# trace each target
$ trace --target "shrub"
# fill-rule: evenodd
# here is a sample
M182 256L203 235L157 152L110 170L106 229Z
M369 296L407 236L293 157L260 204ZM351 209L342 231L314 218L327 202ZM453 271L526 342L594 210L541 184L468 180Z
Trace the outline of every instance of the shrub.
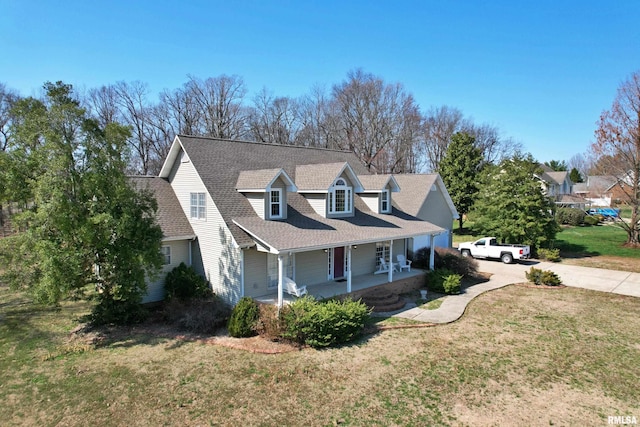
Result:
M360 335L370 314L370 310L363 302L346 299L342 301L336 300L330 300L321 302L315 301L312 297L307 296L298 299L284 309L282 313L284 327L283 336L296 342L305 344L315 347L326 347L348 342L353 340Z
M556 219L559 224L571 225L576 226L580 225L583 223L586 216L586 212L584 210L575 208L559 208L556 213Z
M542 260L546 260L552 262L558 262L560 259L560 250L556 248L557 249L550 249L540 248L537 250L538 258Z
M436 247L434 257L434 267L437 269L448 269L457 274L464 276L470 276L475 275L478 271L478 262L474 259L470 257L463 257L459 251L453 248L446 248ZM429 267L430 248L422 248L415 252L412 266L417 268L428 269Z
M170 300L176 298L184 301L193 298L208 298L212 293L208 283L204 278L197 273L193 267L187 267L183 262L167 274L164 285L165 291L165 299Z
M233 309L228 324L228 330L230 335L237 338L253 336L257 334L257 324L259 317L259 310L258 305L251 297L243 297Z
M586 216L584 220L584 225L590 226L594 226L596 225L600 222L598 218L593 216Z
M256 328L256 332L263 337L274 341L279 339L282 335L283 329L281 317L279 315L278 308L272 304L258 304L259 310L259 317Z
M448 294L459 294L461 290L461 282L462 276L456 274L452 274L445 277L442 285L445 293Z
M214 295L205 299L192 299L187 301L176 299L171 300L165 303L163 310L163 315L166 321L177 326L180 329L198 333L212 333L225 325L229 318L231 311L230 307L218 296Z
M426 286L428 290L435 292L449 294L459 294L461 290L461 282L462 276L448 269L441 268L428 272L426 279Z
M526 274L526 279L536 285L557 286L562 284L561 280L557 274L549 270L544 270L546 271L532 267Z

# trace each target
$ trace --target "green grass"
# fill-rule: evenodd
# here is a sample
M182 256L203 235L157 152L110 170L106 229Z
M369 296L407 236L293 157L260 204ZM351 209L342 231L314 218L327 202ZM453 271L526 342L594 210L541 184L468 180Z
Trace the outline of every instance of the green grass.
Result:
M602 226L580 227L568 227L563 229L557 236L555 247L561 249L561 256L573 255L592 256L613 256L635 258L640 258L640 250L631 248L627 248L622 246L626 241L627 233L619 227L614 225L600 225Z
M640 376L640 299L570 288L551 291L514 286L486 293L471 302L462 319L451 324L427 328L398 329L376 333L344 347L320 350L311 349L275 355L262 355L168 335L139 327L105 331L107 338L101 347L69 342L69 332L89 307L80 303L66 303L58 311L34 306L21 296L0 287L0 415L3 425L103 425L330 425L365 426L376 425L603 425L610 414L639 414L638 383Z

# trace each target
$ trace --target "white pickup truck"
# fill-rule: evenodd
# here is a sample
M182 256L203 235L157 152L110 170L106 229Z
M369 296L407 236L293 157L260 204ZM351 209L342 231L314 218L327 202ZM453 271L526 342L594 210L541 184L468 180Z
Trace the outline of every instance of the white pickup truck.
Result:
M506 264L510 264L515 260L526 259L530 257L530 247L527 245L499 245L495 237L485 237L476 241L461 243L457 247L463 256L471 256L475 258L488 258L499 259Z

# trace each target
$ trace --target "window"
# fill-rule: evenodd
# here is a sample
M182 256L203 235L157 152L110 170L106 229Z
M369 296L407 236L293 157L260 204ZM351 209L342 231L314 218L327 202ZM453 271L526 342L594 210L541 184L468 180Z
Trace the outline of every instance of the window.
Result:
M389 262L390 247L389 242L377 242L376 245L376 267L377 269L380 265L380 258L384 259L387 262Z
M339 178L334 185L329 191L328 195L329 213L352 213L352 188L346 185L345 179Z
M190 193L190 217L193 219L206 219L206 202L205 193Z
M278 256L274 254L267 254L267 288L270 289L277 288L278 284ZM283 262L284 276L294 279L293 262L293 256L283 255Z
M390 212L389 193L390 195L389 190L383 190L380 196L380 200L381 202L380 207L381 205L380 210L382 213L388 213Z
M270 198L269 202L270 206L270 218L283 218L283 211L282 189L272 189L270 192Z
M172 264L171 263L171 247L169 246L162 246L161 251L162 254L164 258L163 264L166 265Z

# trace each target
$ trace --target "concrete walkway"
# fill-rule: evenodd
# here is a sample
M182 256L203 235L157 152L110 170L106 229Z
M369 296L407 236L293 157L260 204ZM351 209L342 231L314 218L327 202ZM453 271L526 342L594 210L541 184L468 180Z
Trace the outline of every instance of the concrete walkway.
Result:
M568 286L637 297L640 297L640 273L601 269L545 262L540 262L533 260L518 264L504 264L498 261L490 261L478 260L480 271L493 274L489 281L466 288L463 294L446 296L438 309L432 310L427 310L416 307L397 312L392 316L410 319L427 323L447 323L455 321L461 317L470 301L477 296L487 291L503 287L510 284L526 282L525 273L532 267L543 270L550 270L558 274L564 284Z

